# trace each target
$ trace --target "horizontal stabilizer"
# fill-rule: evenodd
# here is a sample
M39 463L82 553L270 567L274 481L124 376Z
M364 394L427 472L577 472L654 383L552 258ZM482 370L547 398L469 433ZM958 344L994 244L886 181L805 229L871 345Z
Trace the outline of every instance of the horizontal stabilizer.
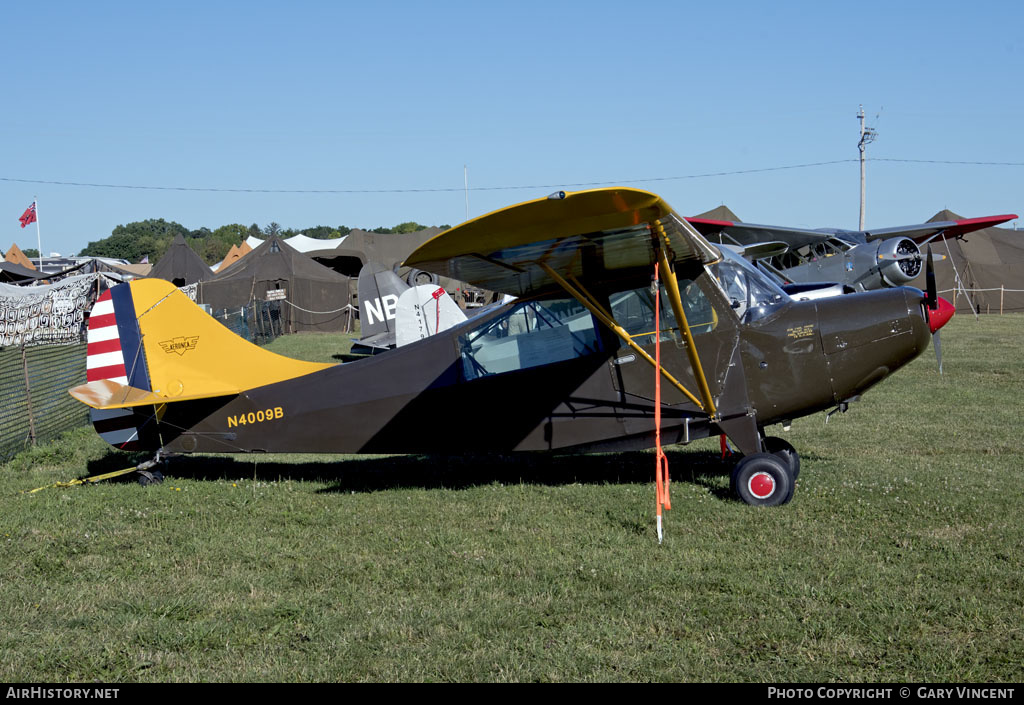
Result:
M396 345L400 347L436 334L441 331L446 330L466 320L466 315L443 289L435 285L419 285L402 293L398 300L396 318Z
M165 396L149 391L121 384L109 379L92 381L69 390L69 394L76 399L95 409L117 409L151 405L163 403L170 401L181 401L223 396L227 393L185 395L174 397ZM234 393L239 393L244 390L238 390Z

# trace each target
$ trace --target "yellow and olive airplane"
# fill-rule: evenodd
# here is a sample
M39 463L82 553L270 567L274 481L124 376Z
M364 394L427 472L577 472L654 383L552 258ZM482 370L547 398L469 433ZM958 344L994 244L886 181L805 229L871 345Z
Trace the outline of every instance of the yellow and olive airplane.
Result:
M922 352L953 310L929 285L929 292L902 287L809 301L793 301L772 279L726 248L710 243L656 194L626 187L554 194L473 219L424 243L405 261L407 265L516 297L449 329L372 358L345 364L318 364L281 357L236 337L167 282L146 278L115 287L100 297L89 319L88 381L70 393L93 408L94 425L116 448L193 452L304 452L349 453L487 451L604 451L654 447L658 413L660 437L673 444L724 434L743 455L732 471L732 487L742 502L773 506L790 501L801 461L790 443L765 433L767 427L850 403ZM454 405L480 411L465 417L457 439L443 410ZM658 288L651 285L655 264L660 272Z

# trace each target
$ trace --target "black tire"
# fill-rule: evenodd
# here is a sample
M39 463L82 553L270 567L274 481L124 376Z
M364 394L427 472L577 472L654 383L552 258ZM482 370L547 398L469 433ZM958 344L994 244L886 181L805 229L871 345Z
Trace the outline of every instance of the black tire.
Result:
M766 452L776 456L786 464L790 470L794 480L798 478L800 471L800 459L799 455L793 446L783 439L776 437L764 437L764 445Z
M138 480L139 484L144 487L155 484L160 484L164 479L164 477L160 471L152 471L140 470Z
M439 282L439 277L437 274L413 268L409 272L406 277L407 283L411 286L425 285L430 284L437 285Z
M755 453L740 460L734 468L731 475L731 490L742 501L753 506L777 506L788 503L792 499L795 482L787 466L777 456L767 453Z

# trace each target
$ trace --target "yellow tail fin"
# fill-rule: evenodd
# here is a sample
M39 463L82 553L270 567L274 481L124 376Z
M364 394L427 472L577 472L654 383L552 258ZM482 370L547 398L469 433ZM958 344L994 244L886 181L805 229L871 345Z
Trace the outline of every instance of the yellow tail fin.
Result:
M160 279L140 279L110 289L110 297L102 296L92 311L89 327L89 383L71 390L72 395L94 408L113 409L169 401L223 396L309 374L333 366L328 363L314 363L296 360L267 351L239 337L204 312L171 283Z

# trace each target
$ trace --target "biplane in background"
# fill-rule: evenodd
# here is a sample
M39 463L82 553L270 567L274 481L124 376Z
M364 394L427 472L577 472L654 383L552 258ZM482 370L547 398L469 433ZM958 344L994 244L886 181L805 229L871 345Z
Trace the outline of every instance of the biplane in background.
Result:
M1018 217L1011 214L860 231L833 229L805 229L690 217L685 219L712 242L751 249L747 256L795 287L786 287L792 294L806 291L799 285L825 282L839 284L839 290L860 291L907 285L921 274L925 258L920 248L937 239L962 237L968 233L1001 224Z
M166 281L143 279L113 288L96 305L89 322L88 382L70 393L93 408L96 429L116 448L198 452L449 453L455 451L604 451L649 448L655 444L655 399L661 385L661 438L679 444L724 433L743 455L731 473L736 496L750 504L777 505L791 500L800 458L788 442L765 434L766 427L847 404L918 355L953 312L935 293L904 287L810 301L793 301L771 278L734 253L713 245L655 194L623 188L557 194L499 210L442 233L415 250L405 264L520 298L490 307L466 322L389 353L346 364L320 364L287 359L238 339ZM457 440L442 409L454 407L478 410L462 419ZM652 273L657 262L661 273L658 295L661 330L656 330ZM664 352L660 366L651 355L659 342Z

